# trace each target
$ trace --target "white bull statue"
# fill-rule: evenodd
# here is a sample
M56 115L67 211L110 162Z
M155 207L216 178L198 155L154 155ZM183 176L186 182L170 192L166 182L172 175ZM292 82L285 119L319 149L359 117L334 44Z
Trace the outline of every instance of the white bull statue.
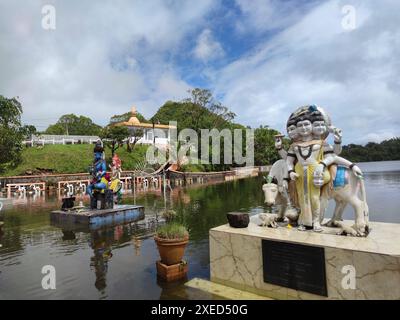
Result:
M369 212L366 197L364 182L362 178L355 175L349 168L332 166L331 171L334 180L333 187L330 191L324 190L321 194L321 223L330 198L334 199L336 204L333 216L325 225L329 227L341 227L340 234L363 236L367 236L369 232ZM278 160L272 167L267 179L268 183L262 186L265 198L265 203L270 206L279 204L280 208L278 212L278 219L288 218L292 222L299 217L293 210L288 210L291 206L290 196L288 190L288 174L286 160ZM345 208L349 204L353 207L355 214L355 225L351 227L347 227L341 222L343 213ZM357 195L361 193L361 198Z
M288 178L287 168L285 160L277 160L272 167L267 178L267 183L263 185L263 189L265 198L265 202L269 207L274 206L278 206L277 221L282 221L286 218L292 223L296 222L298 218L298 211L292 207L292 203L288 189Z

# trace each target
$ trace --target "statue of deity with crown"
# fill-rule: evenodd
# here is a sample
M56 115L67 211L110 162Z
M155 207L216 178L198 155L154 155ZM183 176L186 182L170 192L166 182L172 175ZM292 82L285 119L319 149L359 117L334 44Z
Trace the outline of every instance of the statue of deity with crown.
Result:
M116 153L112 159L112 165L110 165L111 175L107 172L107 168L104 151L101 141L98 141L94 148L94 159L92 164L89 169L92 179L89 184L86 191L91 200L91 208L94 209L98 208L97 201L100 200L102 209L106 208L112 208L114 203L118 203L121 197L122 183L120 179L121 171L121 161Z
M277 166L286 167L287 176L281 178L282 190L290 190L289 184L294 184L294 189L296 201L296 206L300 213L297 220L298 230L303 231L310 229L316 232L324 231L321 225L329 199L335 199L336 205L334 216L326 225L332 227L338 227L343 226L342 219L343 210L347 203L352 205L355 211L356 219L355 224L350 232L354 235L364 236L369 233L368 224L368 208L365 198L365 191L361 171L358 166L339 156L342 150L342 134L341 130L333 126L329 115L319 106L312 105L301 107L291 114L286 125L288 135L291 143L288 151L283 150L282 135L276 136L275 147L283 160L277 161L271 170L274 171ZM334 146L330 145L327 141L328 136L332 133L334 137ZM262 187L268 196L268 184ZM362 195L361 199L357 196L360 190ZM277 178L271 173L269 178Z

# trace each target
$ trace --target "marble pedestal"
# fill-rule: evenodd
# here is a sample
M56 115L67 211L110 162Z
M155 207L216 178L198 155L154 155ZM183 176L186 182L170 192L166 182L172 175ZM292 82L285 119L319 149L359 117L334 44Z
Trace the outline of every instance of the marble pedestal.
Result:
M241 229L232 228L227 224L211 229L209 233L210 247L210 265L211 281L246 291L277 299L400 299L400 224L378 223L371 223L372 232L367 238L349 237L336 235L337 229L324 227L324 233L317 233L310 231L303 232L295 229L281 228L275 229L257 226L251 222L247 228ZM263 269L262 239L284 242L322 248L324 248L327 296L322 296L264 282ZM354 267L355 275L355 289L348 285L349 266ZM349 225L353 224L349 221L345 221Z

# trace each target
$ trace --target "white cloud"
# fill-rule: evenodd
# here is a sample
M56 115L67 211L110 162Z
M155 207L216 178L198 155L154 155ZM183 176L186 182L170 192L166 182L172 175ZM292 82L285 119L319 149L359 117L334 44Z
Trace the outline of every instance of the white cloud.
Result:
M378 143L383 141L384 140L388 140L394 137L395 135L395 133L391 131L378 130L377 132L373 132L366 135L368 136L366 137L368 142L374 142Z
M365 143L370 139L387 138L391 135L400 136L400 114L399 110L400 94L400 28L398 24L400 3L396 1L347 1L331 0L320 5L309 12L300 20L272 38L260 43L256 50L213 74L215 89L218 94L224 94L224 103L229 106L239 115L237 121L255 126L267 124L284 132L287 118L294 109L305 104L317 104L323 106L330 113L335 125L343 129L345 142ZM357 18L357 29L350 32L342 29L341 22L342 17L341 9L344 4L351 4L356 8Z
M241 13L241 17L235 22L236 30L242 33L255 32L257 33L277 29L284 28L300 18L308 8L314 5L317 0L306 3L301 3L297 0L288 0L284 1L278 0L235 0L235 4L239 9Z
M197 40L196 46L194 52L195 57L205 62L219 58L224 56L224 51L220 43L215 40L210 29L204 29L199 36Z
M166 100L185 95L188 85L182 81L167 56L172 56L181 50L182 40L188 34L197 30L204 22L204 17L215 5L213 0L207 0L198 2L166 1L161 0L134 2L126 0L106 2L99 5L89 1L47 1L56 8L56 31L47 31L41 28L41 2L9 1L0 3L0 94L7 96L19 96L24 108L23 120L27 123L32 123L43 129L64 113L73 113L87 115L100 124L106 124L111 115L128 111L134 103L144 115L151 116Z
M359 143L400 135L400 33L399 16L400 2L396 0L358 0L300 1L279 1L273 0L235 1L241 15L233 15L232 6L221 8L220 1L206 0L199 1L157 0L136 2L121 0L96 5L90 0L70 1L52 0L45 2L56 6L57 26L55 32L41 29L41 2L8 0L0 2L0 94L7 96L19 96L24 106L24 121L44 128L63 114L72 112L89 116L100 124L105 124L111 115L128 111L134 103L145 116L151 116L165 100L183 98L190 85L182 79L194 79L199 73L208 87L239 115L236 121L255 126L265 123L282 131L288 116L297 107L304 104L318 104L326 108L336 125L343 128L345 143ZM215 69L213 62L231 61L235 48L224 40L224 49L217 39L228 32L235 41L246 40L250 33L252 39L260 39L252 50L220 69ZM356 7L357 27L354 31L342 30L342 8L345 4ZM237 21L215 20L206 20L210 13L226 12ZM185 66L180 66L174 57L182 54L189 60ZM193 58L204 62L202 70L193 64ZM192 35L197 35L195 48L190 48ZM184 69L187 74L180 74Z

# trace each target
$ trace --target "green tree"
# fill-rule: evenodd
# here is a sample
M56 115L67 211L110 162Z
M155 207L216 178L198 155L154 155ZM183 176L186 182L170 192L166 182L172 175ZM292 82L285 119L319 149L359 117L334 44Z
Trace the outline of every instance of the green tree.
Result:
M210 130L215 129L220 130L227 129L231 130L233 137L233 129L245 129L243 125L236 124L232 122L233 118L232 116L225 116L222 114L217 112L217 107L221 106L217 101L212 105L210 104L207 91L203 93L205 97L197 97L200 93L196 90L196 97L189 98L181 102L167 101L150 120L156 123L168 124L171 121L176 121L178 134L182 130L188 128L192 129L197 132L199 138L201 135L201 129L208 129ZM221 157L220 164L206 165L203 166L206 171L212 171L227 170L233 165L229 164L224 164L223 154L225 153L221 152ZM220 149L223 152L223 141L221 138ZM202 150L198 145L199 157L201 157ZM210 160L212 156L210 147ZM210 146L212 142L210 138ZM213 109L213 105L216 107Z
M279 155L275 148L275 140L274 136L278 134L278 131L271 129L267 126L261 126L255 130L254 135L254 149L255 165L265 165L272 164L276 161L280 159Z
M383 141L380 143L368 142L365 146L354 144L350 144L346 146L343 146L343 150L341 156L353 162L383 161L400 160L400 138L391 138L393 139Z
M217 116L213 119L215 120L214 127L218 127L219 123L226 121L230 122L235 118L236 114L231 111L225 106L223 106L221 102L217 101L213 96L211 91L207 89L196 88L188 90L188 92L191 96L183 100L183 102L192 104L201 107L196 109L192 109L195 117L199 115L199 110L203 109L207 109Z
M99 135L101 131L102 127L94 123L90 118L83 116L78 116L74 114L67 114L60 117L56 124L51 125L47 128L45 132L46 134L65 135Z
M206 108L210 105L211 105L214 99L212 94L210 90L206 89L196 88L187 90L187 91L190 95L191 96L183 100L185 102L189 102L195 104L204 108Z
M37 130L35 126L31 125L25 125L23 128L24 133L25 137L29 138L33 135L37 133Z
M152 122L157 123L167 124L171 121L176 121L178 131L189 127L199 133L201 129L211 129L215 128L219 130L227 128L229 129L240 128L245 128L242 126L232 122L233 118L232 113L230 116L224 115L214 112L209 108L207 108L189 101L176 102L172 101L167 101L157 112L151 119ZM231 112L227 111L226 114Z
M8 99L0 95L0 171L4 171L9 166L15 166L19 163L21 158L22 142L25 134L25 130L21 123L22 107L21 103L15 98Z
M115 124L121 122L125 122L129 120L132 116L132 113L130 112L126 112L126 113L119 115L113 115L110 119L110 124ZM144 116L138 112L136 112L136 116L138 120L142 123L146 123L148 122Z
M129 139L130 134L128 129L126 127L120 126L106 126L101 132L100 136L105 144L105 145L111 149L112 156L114 156L116 150L123 145L126 139Z
M132 152L136 144L143 136L144 132L142 129L136 128L131 128L129 129L128 130L129 134L129 138L128 138L126 143L127 145L127 150L128 152Z

